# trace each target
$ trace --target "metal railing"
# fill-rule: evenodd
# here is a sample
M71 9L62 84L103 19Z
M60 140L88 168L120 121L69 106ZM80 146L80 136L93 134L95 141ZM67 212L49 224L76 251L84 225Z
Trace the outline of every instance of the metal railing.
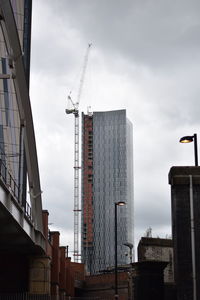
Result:
M24 211L25 215L27 216L30 221L32 221L32 216L30 203L26 202L24 207L20 201L19 194L20 194L19 187L14 179L8 170L3 160L1 158L0 160L0 179L6 187L8 191L12 194L13 198L21 207Z
M32 295L25 293L22 293L18 294L0 294L0 300L53 300L55 299L50 299L52 298L48 295Z
M66 300L113 300L115 299L113 295L113 297L102 297L104 296L100 297L71 297L67 296Z
M7 168L4 162L0 159L0 176L3 182L9 190L11 190L12 193L15 198L18 199L19 191L19 190L18 186L10 173Z
M0 294L0 300L111 300L115 299L112 297L106 298L108 297L79 297L63 296L65 295L59 296L41 295L25 293L21 293L17 294Z

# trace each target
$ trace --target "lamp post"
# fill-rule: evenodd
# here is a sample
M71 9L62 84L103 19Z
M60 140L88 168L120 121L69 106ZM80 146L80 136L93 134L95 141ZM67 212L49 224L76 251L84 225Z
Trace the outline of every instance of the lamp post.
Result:
M118 275L117 264L118 266L117 261L117 206L124 206L126 203L122 201L118 201L120 202L115 202L115 299L118 299Z
M181 138L179 142L182 143L189 143L194 141L194 148L195 162L195 166L198 166L198 156L197 141L197 134L192 135L194 136L185 136Z
M124 243L124 245L128 247L130 250L130 264L132 264L132 259L133 255L132 254L133 244L128 242Z
M193 290L193 300L196 300L197 298L197 292L196 273L196 263L195 244L195 231L194 216L194 212L193 187L193 182L192 175L189 175L190 189L190 220L191 240L191 248L192 266L192 270ZM194 136L185 136L180 139L180 142L183 143L187 143L195 141L194 142L194 148L195 162L195 166L198 166L198 157L197 138L197 134L192 135Z

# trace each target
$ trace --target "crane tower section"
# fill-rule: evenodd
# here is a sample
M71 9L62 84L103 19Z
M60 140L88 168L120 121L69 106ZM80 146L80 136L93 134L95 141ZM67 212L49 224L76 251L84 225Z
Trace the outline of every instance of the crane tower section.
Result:
M79 147L80 149L79 142L79 104L83 87L85 76L88 61L89 53L92 44L88 44L87 50L85 55L84 60L81 76L79 86L77 97L77 100L74 102L71 97L71 91L69 97L68 95L68 99L71 103L72 107L72 109L67 109L65 110L66 114L74 114L75 119L74 124L74 211L74 252L74 261L77 262L79 261L79 257L81 256L79 252L79 227L80 215L79 213L81 212L79 200L80 188L79 169L80 171L79 159L80 155L79 154Z

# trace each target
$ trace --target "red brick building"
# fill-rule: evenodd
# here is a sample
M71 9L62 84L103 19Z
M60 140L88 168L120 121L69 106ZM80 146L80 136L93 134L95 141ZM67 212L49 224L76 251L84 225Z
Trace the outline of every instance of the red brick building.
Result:
M30 293L35 294L40 294L56 296L75 296L76 290L80 289L85 278L84 271L84 265L80 263L76 263L72 262L70 257L67 257L66 252L66 247L60 245L60 233L57 231L50 232L48 226L48 217L49 213L45 210L43 213L43 219L44 233L46 240L46 256L34 256L32 259L30 271Z

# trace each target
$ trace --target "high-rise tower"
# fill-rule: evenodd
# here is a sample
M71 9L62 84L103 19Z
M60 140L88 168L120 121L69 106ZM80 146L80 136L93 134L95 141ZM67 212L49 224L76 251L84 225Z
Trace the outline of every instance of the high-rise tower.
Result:
M114 202L125 201L127 206L118 209L118 265L127 263L130 259L126 256L127 248L123 244L128 242L133 244L133 170L132 125L126 116L126 110L115 110L117 111L100 112L96 112L86 115L82 114L82 242L82 260L86 265L87 271L93 274L110 267L114 267Z

